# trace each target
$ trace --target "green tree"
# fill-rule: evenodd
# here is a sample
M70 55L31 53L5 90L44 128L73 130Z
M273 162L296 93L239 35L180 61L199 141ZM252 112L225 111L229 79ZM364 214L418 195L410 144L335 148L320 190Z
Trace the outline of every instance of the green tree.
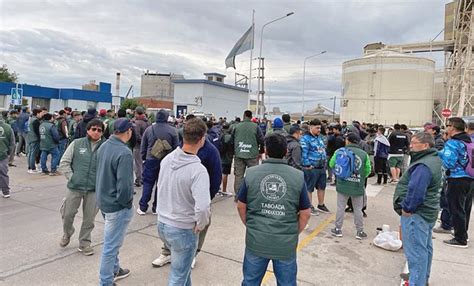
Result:
M134 110L136 107L140 105L137 99L133 98L127 98L129 99L124 99L121 105L121 109L130 109Z
M5 64L3 64L0 68L0 82L16 82L18 78L18 74L14 72L10 72Z

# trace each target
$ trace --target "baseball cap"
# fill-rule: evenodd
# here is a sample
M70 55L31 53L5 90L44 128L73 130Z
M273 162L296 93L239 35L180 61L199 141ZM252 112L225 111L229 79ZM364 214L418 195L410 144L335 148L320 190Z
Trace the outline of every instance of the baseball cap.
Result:
M99 114L101 116L105 116L107 113L106 109L100 109Z
M127 131L129 129L133 127L133 126L130 120L126 118L120 118L114 121L114 130L119 133L123 133Z

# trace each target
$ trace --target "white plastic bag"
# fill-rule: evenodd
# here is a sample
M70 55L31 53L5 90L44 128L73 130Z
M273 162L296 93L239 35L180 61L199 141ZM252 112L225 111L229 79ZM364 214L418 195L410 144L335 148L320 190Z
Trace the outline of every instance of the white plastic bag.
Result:
M375 245L381 248L391 251L395 251L399 250L402 246L402 241L397 237L399 237L398 232L392 231L390 231L385 232L381 232L375 237L373 241L374 245Z

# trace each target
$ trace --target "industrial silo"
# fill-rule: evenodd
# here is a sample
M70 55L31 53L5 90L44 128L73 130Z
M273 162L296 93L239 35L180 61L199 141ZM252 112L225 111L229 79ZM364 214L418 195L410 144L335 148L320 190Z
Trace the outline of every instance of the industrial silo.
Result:
M361 58L344 62L342 79L343 91L343 96L341 100L341 121L348 121L357 120L361 122L378 123L391 126L395 123L404 123L412 127L421 126L432 119L434 75L435 71L435 64L433 60L387 50L383 50L366 55Z

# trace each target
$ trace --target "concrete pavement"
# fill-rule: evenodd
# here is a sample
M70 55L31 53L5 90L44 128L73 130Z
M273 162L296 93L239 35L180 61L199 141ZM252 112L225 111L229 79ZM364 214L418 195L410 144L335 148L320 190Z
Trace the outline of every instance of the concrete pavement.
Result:
M18 167L10 169L12 195L10 199L0 199L0 285L97 285L103 233L103 221L101 215L97 216L92 238L95 254L87 258L77 251L81 211L77 215L75 223L76 232L67 248L58 247L62 233L62 227L59 208L66 191L66 178L26 174L26 158L17 158L16 163ZM368 186L368 217L364 221L369 238L362 241L356 240L352 214L346 214L342 238L335 238L328 232L333 226L334 214L323 214L310 218L310 227L301 234L298 255L298 285L399 285L399 275L405 263L403 251L391 252L380 249L372 245L376 227L386 224L398 230L398 218L392 209L393 186L381 187ZM242 265L245 237L245 229L240 221L232 198L218 198L213 201L213 217L203 250L198 256L196 266L192 273L193 285L239 285L242 278ZM161 244L156 228L156 217L150 213L144 216L135 215L129 228L120 255L121 266L131 269L131 276L118 282L119 285L166 285L170 267L153 268L150 262L159 255ZM442 240L447 236L435 234L431 285L473 285L474 251L472 247L467 249L456 249L443 245ZM328 187L325 203L331 211L335 211L336 195L333 187ZM277 285L270 268L264 280L264 285ZM133 207L137 207L141 189L137 189ZM231 190L233 182L231 178L229 184ZM471 229L470 236L474 237Z

